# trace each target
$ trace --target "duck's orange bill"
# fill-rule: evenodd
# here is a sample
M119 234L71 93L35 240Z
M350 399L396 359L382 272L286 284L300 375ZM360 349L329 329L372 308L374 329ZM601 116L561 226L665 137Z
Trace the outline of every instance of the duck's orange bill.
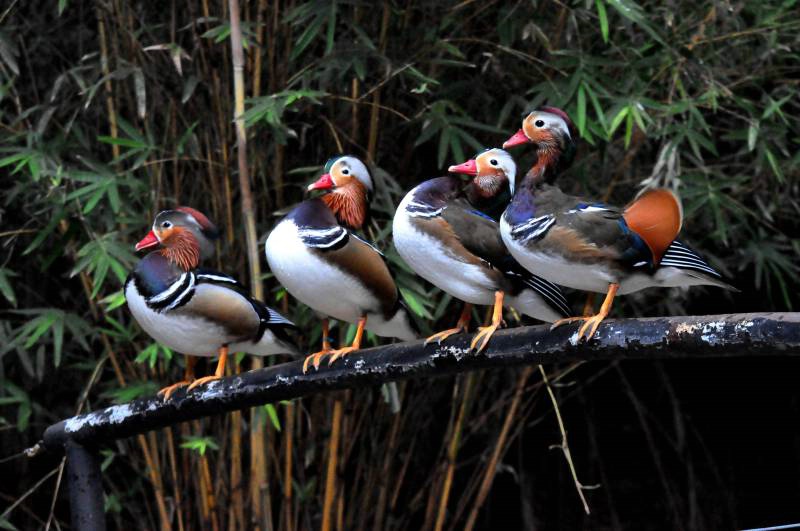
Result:
M507 148L512 147L530 142L530 140L524 133L523 129L521 129L502 144L503 149Z
M135 249L137 251L154 246L159 244L159 241L152 229L143 239L136 244Z
M448 167L448 172L469 175L477 175L478 173L477 165L476 160L472 159L461 164Z
M315 182L308 186L308 191L317 190L319 189L324 190L333 188L335 184L330 174L329 173L325 173Z

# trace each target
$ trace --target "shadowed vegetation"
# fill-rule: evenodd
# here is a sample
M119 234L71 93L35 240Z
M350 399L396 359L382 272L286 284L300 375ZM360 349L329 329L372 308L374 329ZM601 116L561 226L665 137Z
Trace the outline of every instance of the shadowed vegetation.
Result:
M391 247L391 217L406 189L485 148L498 145L519 127L521 113L544 102L567 109L582 136L576 162L559 183L568 191L624 205L645 182L679 188L687 216L682 236L743 292L653 290L619 299L614 315L637 316L797 309L799 241L798 7L795 2L636 2L632 0L398 3L241 0L247 152L265 300L286 312L302 330L303 349L320 342L319 320L280 289L263 262L263 239L280 215L297 202L331 153L350 152L371 162L377 184L368 236L379 243L399 277L402 295L426 332L454 325L460 305L413 275ZM383 529L540 528L713 529L785 523L794 517L799 488L797 362L739 361L599 364L485 372L267 405L249 415L208 418L103 448L107 519L113 527L193 529ZM70 520L57 457L28 461L13 454L35 443L46 425L76 413L149 394L182 372L182 357L152 342L134 323L124 304L121 286L135 259L132 245L146 233L156 211L178 204L193 205L224 228L213 265L251 285L236 147L230 13L223 2L11 1L0 7L0 170L2 177L0 246L0 460L0 475L11 479L0 486L0 528L61 528ZM562 418L580 481L601 488L583 491L593 514L585 515L566 461L547 446L560 443ZM523 170L531 164L532 149L514 151ZM340 343L351 340L355 327L335 327ZM587 303L586 293L570 292L576 313ZM562 406L557 418L551 396Z

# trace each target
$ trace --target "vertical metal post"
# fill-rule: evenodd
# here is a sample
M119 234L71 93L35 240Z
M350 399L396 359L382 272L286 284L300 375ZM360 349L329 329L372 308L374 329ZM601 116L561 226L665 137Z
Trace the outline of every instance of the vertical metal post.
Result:
M78 531L106 531L104 508L104 501L100 465L95 452L73 441L68 439L65 446L68 485L71 515L72 528Z

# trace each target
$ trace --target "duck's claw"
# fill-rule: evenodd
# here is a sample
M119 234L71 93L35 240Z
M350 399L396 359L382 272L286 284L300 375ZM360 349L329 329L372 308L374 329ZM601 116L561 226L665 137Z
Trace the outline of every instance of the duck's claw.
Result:
M588 343L594 335L602 321L605 319L605 315L598 314L590 317L586 318L584 323L579 330L578 335L578 339L585 339Z
M314 369L319 369L320 362L323 357L329 354L334 351L332 349L328 348L312 354L306 357L303 364L303 373L307 373L308 369L309 363L313 363Z
M562 319L553 323L550 329L552 330L557 327L567 324L577 322L582 322L583 324L579 329L577 335L577 341L585 340L587 342L591 340L600 325L607 315L598 314L597 315L582 317L574 317Z
M585 321L588 317L579 316L581 317L575 317L563 318L556 321L551 325L550 329L551 331L558 327L575 322L581 322Z
M358 347L351 346L345 347L331 351L331 356L328 362L329 367L335 360L342 358L347 355L359 349Z
M220 380L223 376L215 375L211 375L203 377L197 379L188 386L187 391L188 392L197 387L208 383L214 381Z
M466 327L457 326L457 327L441 331L430 336L423 342L426 347L429 343L435 342L438 344L440 344L446 339L452 335L466 332Z
M500 326L500 323L480 327L477 333L471 342L470 349L479 353L485 349L491 337ZM480 346L476 346L479 344L480 342Z
M171 385L165 387L158 391L157 395L159 396L163 395L163 400L167 401L174 392L178 389L182 387L188 386L192 384L194 380L184 380L175 383Z

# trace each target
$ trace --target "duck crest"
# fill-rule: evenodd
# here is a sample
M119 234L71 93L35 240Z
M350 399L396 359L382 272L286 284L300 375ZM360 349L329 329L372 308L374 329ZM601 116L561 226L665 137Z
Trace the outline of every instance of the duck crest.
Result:
M322 200L334 215L339 223L349 229L354 230L361 229L367 219L368 211L368 202L367 191L363 184L354 179L348 185L337 189L322 196Z

